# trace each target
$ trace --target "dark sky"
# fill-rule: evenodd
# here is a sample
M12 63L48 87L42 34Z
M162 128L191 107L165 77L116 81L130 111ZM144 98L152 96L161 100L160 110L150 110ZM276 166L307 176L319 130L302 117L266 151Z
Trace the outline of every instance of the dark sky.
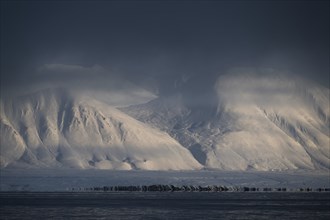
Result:
M10 1L1 1L1 85L11 87L17 85L27 84L40 80L40 75L36 74L41 67L48 64L79 65L88 68L98 65L107 70L102 73L104 78L110 72L148 88L159 87L160 93L166 93L173 90L174 81L183 77L191 77L189 86L195 90L206 89L221 74L234 67L268 67L291 71L329 87L329 1L168 1L24 1L20 2ZM55 76L48 75L49 80L64 80L63 75Z

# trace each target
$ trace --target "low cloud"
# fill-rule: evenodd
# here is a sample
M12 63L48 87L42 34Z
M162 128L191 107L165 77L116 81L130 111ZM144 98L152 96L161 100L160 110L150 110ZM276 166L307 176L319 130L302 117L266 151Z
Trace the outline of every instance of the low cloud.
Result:
M234 68L226 74L219 77L215 85L215 89L221 102L227 103L227 105L241 106L242 111L245 111L245 107L254 105L261 106L291 106L295 103L299 103L303 100L296 98L301 96L302 91L306 88L312 87L313 83L289 72L274 70L276 69L254 68Z
M56 63L58 64L45 64L40 67L39 67L37 72L40 74L80 74L78 75L87 74L98 74L103 73L106 71L105 70L102 66L98 65L95 65L91 67L85 67L80 65L76 65L62 64Z
M120 107L147 102L157 97L156 95L151 92L146 90L123 78L118 73L114 73L107 69L97 64L89 67L79 65L55 63L57 64L45 64L36 69L36 71L29 83L15 87L11 87L7 90L5 92L4 96L11 97L19 96L36 92L44 89L55 88L59 88L69 90L80 96L85 96L105 102L113 106Z

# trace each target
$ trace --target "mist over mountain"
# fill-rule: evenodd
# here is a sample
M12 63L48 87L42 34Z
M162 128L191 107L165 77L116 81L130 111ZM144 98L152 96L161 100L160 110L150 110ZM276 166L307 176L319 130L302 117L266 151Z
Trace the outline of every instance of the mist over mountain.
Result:
M1 1L1 24L0 119L0 167L38 168L42 167L90 169L196 170L201 169L244 170L329 169L329 76L329 50L330 24L329 1L307 1Z
M142 121L167 132L184 146L188 148L198 161L207 168L231 170L246 170L250 169L263 170L310 169L330 169L329 118L329 89L293 75L277 72L271 69L234 69L227 74L219 77L214 87L214 92L216 96L216 103L206 101L199 106L189 104L192 97L187 97L179 93L170 97L162 97L140 105L123 108L125 112ZM211 94L210 100L214 100Z
M207 93L197 89L191 93L183 85L170 94L157 97L139 87L129 85L130 90L99 90L90 88L84 91L68 86L48 89L42 88L33 92L26 91L24 94L1 99L1 167L19 167L23 168L42 167L66 167L83 169L87 168L125 170L135 169L150 170L193 170L202 168L228 170L276 170L309 169L313 170L330 168L329 124L329 89L296 76L269 69L234 69L227 74L220 76L215 83L211 84ZM189 83L187 79L181 83ZM110 99L114 96L120 99Z

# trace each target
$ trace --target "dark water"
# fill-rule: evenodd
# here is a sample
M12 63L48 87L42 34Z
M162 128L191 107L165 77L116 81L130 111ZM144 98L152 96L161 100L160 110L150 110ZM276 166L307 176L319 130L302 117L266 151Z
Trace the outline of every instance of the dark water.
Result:
M330 219L330 193L252 193L235 192L231 193L163 193L159 192L157 193L0 193L0 219L135 219L249 219L297 219L301 220L316 219Z

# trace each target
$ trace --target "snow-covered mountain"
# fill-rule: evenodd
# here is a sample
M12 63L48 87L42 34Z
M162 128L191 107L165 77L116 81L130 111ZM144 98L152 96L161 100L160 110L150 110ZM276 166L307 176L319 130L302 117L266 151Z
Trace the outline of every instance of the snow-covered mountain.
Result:
M329 89L297 77L285 75L270 70L250 71L245 69L234 71L220 77L215 84L209 99L206 95L190 97L187 91L157 98L146 103L124 107L112 105L110 101L111 93L99 97L99 93L87 92L81 93L63 89L46 89L12 98L3 98L0 103L1 146L0 163L2 167L63 167L112 169L175 170L191 170L205 168L228 170L253 170L330 169L330 120Z
M89 168L127 170L132 169L155 170L185 170L198 169L202 167L194 158L189 151L164 132L153 128L133 118L104 102L86 96L60 89L49 89L12 99L0 100L1 112L1 148L0 161L1 167L56 167Z
M310 169L330 169L330 141L329 126L330 122L329 89L299 78L278 73L273 70L260 70L259 74L256 70L237 69L226 75L221 76L216 83L214 90L216 94L216 102L209 105L205 104L192 107L186 104L186 97L180 94L173 95L169 97L161 97L144 104L127 107L122 110L143 122L147 123L162 130L167 132L189 150L199 162L208 168L231 170L246 170L250 169L263 170Z

